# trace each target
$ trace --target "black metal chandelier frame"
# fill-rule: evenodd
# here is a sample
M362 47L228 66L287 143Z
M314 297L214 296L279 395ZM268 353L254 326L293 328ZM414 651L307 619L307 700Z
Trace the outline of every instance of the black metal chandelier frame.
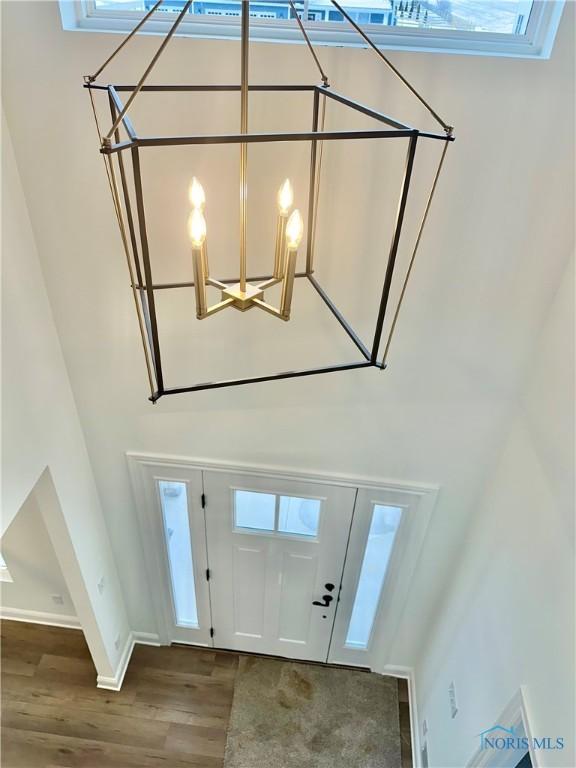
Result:
M129 270L145 356L151 392L150 399L154 403L162 396L370 367L384 370L393 332L449 143L454 140L453 129L440 118L373 43L339 3L331 0L355 29L424 105L442 127L442 133L422 131L336 92L331 88L292 1L288 0L321 75L322 85L249 85L247 81L247 61L249 1L242 0L242 83L237 85L146 85L147 77L193 2L187 1L138 84L130 85L98 84L96 77L163 2L159 0L95 74L84 78L84 85L89 91L107 173ZM302 141L310 143L310 160L308 202L308 223L305 272L296 272L296 279L307 279L362 356L357 361L241 378L197 383L189 386L165 386L155 299L155 292L176 289L194 289L194 281L155 283L153 278L143 196L140 151L146 148L191 145L238 144L241 148L253 143ZM323 141L409 139L392 237L388 253L380 301L371 344L366 346L314 276L314 239ZM141 92L156 93L239 92L247 99L249 92L310 92L312 103L311 130L302 132L249 133L157 137L139 136L127 113L134 98ZM420 139L440 140L444 145L391 325L384 353L380 358L383 328L389 309L389 299L411 182L417 145ZM372 130L324 130L324 117L327 100L337 102L377 121L380 125ZM92 92L106 92L113 126L106 136L101 130ZM247 278L251 282L272 280L271 274ZM130 179L125 161L127 154L131 159L132 175ZM220 280L224 284L238 283L236 277ZM121 126L126 133L125 139L120 134ZM121 94L130 94L125 103Z

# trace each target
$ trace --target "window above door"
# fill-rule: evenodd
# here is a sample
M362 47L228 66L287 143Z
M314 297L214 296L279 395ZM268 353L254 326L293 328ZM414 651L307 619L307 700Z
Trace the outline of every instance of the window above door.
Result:
M348 0L342 4L380 47L389 49L537 58L549 58L565 0ZM130 30L154 4L154 0L59 0L64 29L123 32ZM190 36L239 39L240 30L240 0L195 0L188 18L181 25L181 34ZM329 0L297 0L295 4L313 42L318 45L357 46L362 43ZM302 42L302 37L292 17L288 0L254 0L251 4L251 36L255 39L278 42ZM183 6L183 0L164 0L163 5L146 25L146 33L165 33L174 16Z

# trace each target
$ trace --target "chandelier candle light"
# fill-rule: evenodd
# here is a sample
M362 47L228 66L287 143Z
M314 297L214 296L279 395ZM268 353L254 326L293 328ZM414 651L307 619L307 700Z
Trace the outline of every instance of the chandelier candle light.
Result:
M250 2L241 0L241 28L240 85L146 85L147 78L185 17L191 12L193 0L183 0L183 6L136 85L102 85L95 82L105 68L163 3L159 0L95 73L84 78L91 102L129 272L150 385L152 403L165 395L370 367L384 369L397 320L449 143L453 141L453 129L445 123L336 0L330 2L442 128L442 133L422 131L332 90L293 0L287 1L321 76L322 85L248 85ZM256 307L283 321L290 320L296 279L305 277L360 353L362 360L248 377L168 387L164 381L155 294L159 290L186 288L194 290L197 318L201 320L229 307L243 312ZM383 284L372 338L369 347L354 330L314 276L315 241L324 143L325 141L393 140L397 146L407 142L405 168L387 257L383 262ZM206 194L198 178L192 177L188 192L190 207L188 226L193 282L154 283L142 184L140 152L149 147L173 147L208 144L236 144L239 148L239 277L217 280L211 273L208 260ZM301 211L294 207L294 191L290 178L282 182L277 193L277 217L272 274L249 278L247 275L247 194L248 149L250 143L306 141L310 146L310 167L306 205L307 241L302 243L305 225ZM148 137L138 135L128 115L131 105L140 92L184 93L189 99L199 92L240 92L239 133L184 136ZM389 323L384 353L380 349L414 164L417 144L420 139L440 140L443 147L408 265L400 285L399 298ZM271 133L249 133L249 92L311 95L312 99L312 129ZM358 130L325 130L326 104L333 101L373 119L375 127ZM107 133L102 133L94 94L107 94L112 124ZM265 300L265 290L280 284L280 304L278 308ZM220 301L208 306L207 287L220 290ZM306 271L296 271L300 245L305 249ZM125 104L120 94L129 93Z
M244 290L240 283L230 286L210 278L206 245L207 227L204 211L206 198L202 185L194 176L189 189L189 198L192 208L188 222L188 235L191 243L197 318L203 319L228 306L232 306L242 311L258 306L284 320L289 320L296 266L298 247L302 239L304 224L301 214L297 209L288 216L293 200L292 186L289 179L284 182L278 193L278 219L276 243L274 273L272 278L256 284L246 283ZM264 288L271 286L282 281L281 306L277 309L263 301ZM207 304L206 289L207 284L222 289L222 301L208 308Z

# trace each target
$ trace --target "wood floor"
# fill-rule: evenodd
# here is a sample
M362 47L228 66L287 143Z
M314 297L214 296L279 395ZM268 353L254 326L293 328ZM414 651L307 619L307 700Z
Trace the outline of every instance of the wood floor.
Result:
M96 688L96 673L82 632L10 621L1 625L2 685L2 768L222 768L226 737L238 661L237 654L180 647L136 646L121 692L108 692ZM410 768L409 716L405 690L400 686L400 718L402 737L402 767Z
M222 768L238 656L232 654L177 647L136 646L121 692L108 692L96 688L96 674L82 632L8 621L2 623L2 767L7 768L147 768L161 766L168 768Z

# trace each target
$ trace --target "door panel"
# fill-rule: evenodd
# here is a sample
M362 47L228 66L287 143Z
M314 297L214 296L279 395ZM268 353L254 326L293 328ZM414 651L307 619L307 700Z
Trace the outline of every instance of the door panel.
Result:
M233 583L243 585L243 589L235 590L233 603L234 609L234 632L241 636L262 638L264 632L264 621L266 574L266 562L267 554L264 546L245 546L241 543L233 546Z
M215 646L219 647L321 661L327 658L356 493L355 489L258 476L206 471L204 477L208 549L211 574L210 587Z
M293 642L304 643L309 635L312 609L313 593L317 572L317 558L309 555L303 555L291 552L283 552L282 572L283 576L280 600L279 635L285 642Z

